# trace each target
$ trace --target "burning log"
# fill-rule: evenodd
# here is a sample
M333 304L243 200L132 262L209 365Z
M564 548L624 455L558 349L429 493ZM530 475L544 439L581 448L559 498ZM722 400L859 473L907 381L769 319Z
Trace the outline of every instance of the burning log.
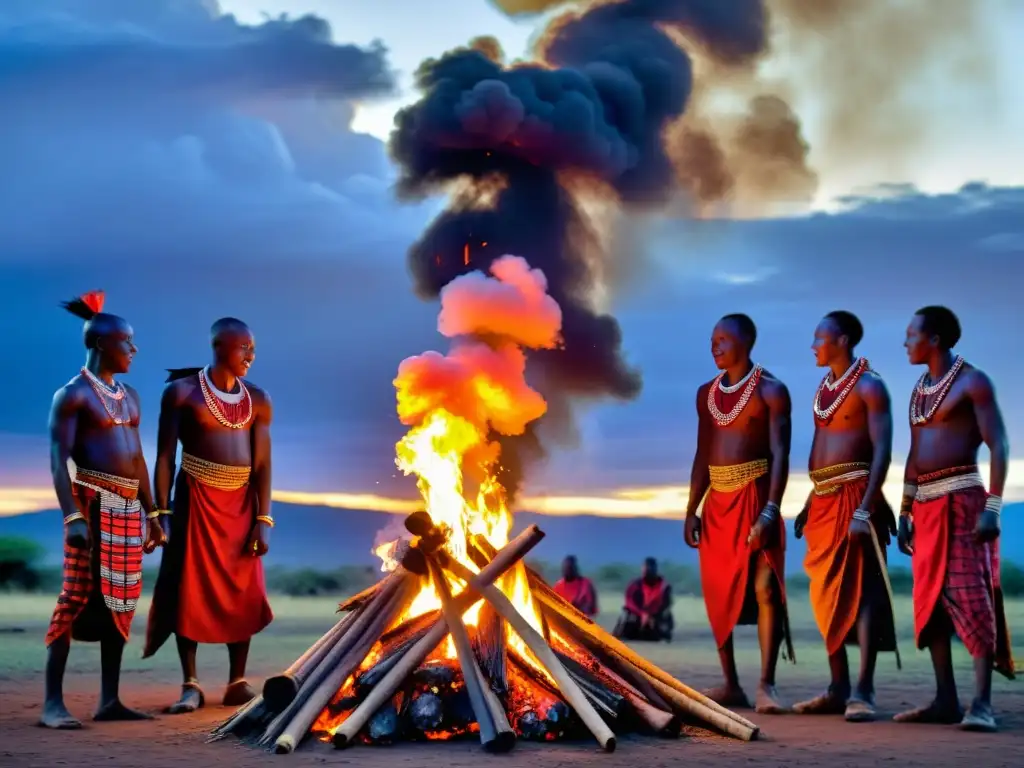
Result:
M278 714L293 701L304 681L320 664L337 641L355 621L359 614L353 611L341 619L297 660L283 672L266 680L264 684L262 697L267 711Z
M441 726L444 718L444 708L440 697L434 693L424 692L414 696L410 705L410 717L413 727L424 733L435 731Z
M448 632L447 624L442 617L431 630L403 655L401 661L395 664L384 677L333 734L333 742L336 748L343 748L352 743L369 718L386 700L390 698L402 683L442 641ZM535 526L530 526L520 535L508 543L474 579L479 584L490 584L517 563L543 538L544 534ZM454 609L460 616L480 598L467 589L453 599ZM410 557L417 550L410 550L407 556L411 563L416 558Z
M383 632L410 604L419 585L418 580L403 573L401 578L395 581L395 586L381 591L362 611L345 638L351 638L351 643L339 642L302 689L284 714L294 712L285 722L284 728L274 741L275 751L280 754L292 752L307 734L312 723L341 687L342 683L358 668Z
M580 613L540 581L533 593L536 598L578 632L585 634L596 644L608 652L617 656L641 672L661 696L667 698L684 712L705 722L725 733L747 741L757 738L759 729L756 725L716 703L704 695L692 689L641 657L620 641L602 629L594 622Z
M516 709L516 724L521 735L528 740L545 741L562 737L573 724L572 712L560 698L555 685L532 665L526 662L518 653L510 649L508 661L509 668L521 685L525 682L526 698ZM548 700L538 699L538 694L542 695Z
M402 656L419 640L428 633L438 618L437 612L430 612L404 622L381 637L379 657L375 664L359 674L355 682L356 692L363 695L379 682L390 669L401 660ZM430 622L425 622L424 617Z
M456 649L456 654L462 670L464 682L479 729L480 740L486 751L501 753L511 751L515 742L515 734L505 721L503 730L499 730L499 723L495 721L493 710L484 693L486 686L481 675L461 614L455 611L452 596L445 575L432 556L427 559L433 582L441 602L443 615Z
M510 625L555 680L562 694L605 751L612 752L616 745L615 735L608 727L561 664L542 635L527 622L503 593L491 584L485 584L464 565L441 551L437 553L441 565L467 584L466 591L473 590L480 593Z

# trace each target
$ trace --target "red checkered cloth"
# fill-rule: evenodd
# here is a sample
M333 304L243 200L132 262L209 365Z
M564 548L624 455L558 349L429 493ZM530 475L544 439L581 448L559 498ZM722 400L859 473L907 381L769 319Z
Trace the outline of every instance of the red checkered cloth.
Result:
M99 631L94 627L79 627L88 606L99 607L100 602L119 633L127 642L133 617L142 590L143 516L137 496L137 483L110 477L95 478L79 469L73 485L76 502L90 525L90 549L77 549L64 545L63 586L46 635L46 645L50 644L68 632L81 639L96 639Z

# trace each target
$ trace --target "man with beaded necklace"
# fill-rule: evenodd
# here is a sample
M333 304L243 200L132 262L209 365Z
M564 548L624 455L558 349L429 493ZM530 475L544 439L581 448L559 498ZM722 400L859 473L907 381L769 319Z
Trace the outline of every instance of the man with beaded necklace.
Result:
M196 675L197 644L227 644L231 672L222 702L230 707L244 704L256 695L244 677L251 638L274 619L266 595L261 557L268 551L269 531L274 524L271 512L271 401L266 392L243 379L255 357L255 341L249 328L240 320L225 317L211 326L214 362L205 368L171 370L161 403L154 485L157 505L170 520L168 540L150 610L144 658L152 655L174 633L183 675L182 696L166 710L172 714L191 712L203 706L205 698ZM182 448L181 464L174 486L173 506L169 501L179 440Z
M711 352L721 373L698 389L696 401L698 416L697 446L692 467L685 528L686 544L698 549L704 600L719 653L726 684L707 692L710 698L727 707L750 706L739 681L733 650L733 629L738 624L757 624L761 651L761 678L755 701L756 712L775 715L785 711L775 688L775 670L784 638L790 659L794 659L788 624L784 579L785 536L780 507L789 471L791 401L786 386L749 358L756 339L756 326L745 314L723 316L712 332ZM696 514L703 501L702 516Z
M62 590L46 636L45 700L39 725L64 730L81 728L82 723L68 712L63 699L63 679L72 640L101 643L101 697L94 721L147 720L150 716L128 708L119 700L119 680L123 652L142 587L142 556L163 544L163 534L155 512L138 430L142 412L136 390L116 381L114 376L127 373L136 351L131 326L121 317L103 312L104 293L96 290L64 304L65 309L85 321L84 340L88 358L80 373L55 393L50 415L51 469L56 495L64 516L65 536Z
M909 410L911 441L900 513L898 542L901 550L912 557L914 584L914 617L916 646L929 649L936 675L936 697L930 704L895 715L898 722L959 724L965 730L992 732L997 729L991 702L992 668L1011 679L1015 673L1000 590L998 553L999 521L1009 453L1006 431L991 380L953 351L962 334L959 319L943 305L920 308L908 325L905 346L911 364L928 366L912 392ZM951 654L951 637L954 631L974 659L975 696L966 714L961 708L955 685ZM990 450L991 466L987 493L977 465L977 453L982 442Z
M832 311L816 326L813 347L818 367L831 368L816 391L813 406L815 428L808 468L814 487L794 526L795 536L808 538L804 565L810 579L810 602L828 654L832 681L825 693L793 707L798 714L843 714L848 722L866 722L875 718L874 683L875 661L880 650L896 652L899 663L884 547L896 532L895 517L881 494L891 457L892 423L890 400L884 383L864 357L855 358L854 351L864 335L859 318L846 311ZM860 645L861 663L857 686L852 691L845 644Z

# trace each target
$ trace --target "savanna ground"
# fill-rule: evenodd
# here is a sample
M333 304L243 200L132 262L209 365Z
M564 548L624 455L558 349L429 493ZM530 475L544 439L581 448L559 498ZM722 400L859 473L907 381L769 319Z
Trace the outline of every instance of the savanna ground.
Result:
M35 727L42 697L43 636L53 602L49 597L0 594L0 766L39 767L69 764L82 768L182 768L226 763L241 768L287 762L298 767L326 763L378 766L474 766L493 761L516 767L643 765L650 768L717 761L730 765L787 766L848 766L884 764L933 767L968 763L983 768L1020 765L1024 747L1024 681L995 680L994 695L1002 732L994 735L963 733L951 727L901 726L888 721L855 725L836 717L760 717L744 712L761 725L765 737L752 744L706 736L670 740L625 736L612 756L600 753L588 742L545 744L520 743L509 756L486 756L474 742L356 748L338 753L326 745L308 742L291 756L273 756L229 742L204 744L207 732L231 712L218 705L226 674L226 650L215 647L201 648L199 669L209 706L193 716L159 716L160 709L177 695L180 680L173 646L169 644L152 660L138 658L148 601L140 605L124 668L122 696L126 703L157 715L155 722L97 725L88 720L98 694L99 654L96 646L74 645L66 685L69 708L87 722L84 731L54 732ZM255 640L250 659L250 679L257 683L291 663L334 622L335 598L273 598L277 619ZM645 656L694 687L705 688L719 681L719 667L700 598L684 597L676 599L677 636L671 644L637 646ZM878 704L884 715L925 702L934 691L928 655L912 649L910 600L900 597L897 604L904 669L897 672L892 653L880 657L877 676ZM791 594L791 618L799 664L780 663L779 689L790 703L818 693L827 682L826 660L804 593ZM739 663L745 686L752 694L757 681L758 654L754 629L744 626L737 633ZM1007 607L1010 628L1017 630L1016 657L1024 657L1024 601L1011 601ZM959 646L956 661L962 699L970 699L970 660ZM602 623L610 627L621 598L602 594Z

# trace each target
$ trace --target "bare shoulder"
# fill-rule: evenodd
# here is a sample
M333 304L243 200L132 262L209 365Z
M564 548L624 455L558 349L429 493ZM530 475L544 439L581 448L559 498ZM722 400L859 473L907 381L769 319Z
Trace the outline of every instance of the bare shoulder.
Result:
M978 368L967 364L965 364L961 374L964 384L966 390L971 399L977 401L988 401L995 399L995 387L991 379L985 372Z
M788 407L790 401L790 397L788 389L784 383L770 372L762 368L760 392L765 402L772 408L781 407Z
M864 401L870 405L886 405L889 401L889 395L888 390L883 380L880 375L873 371L868 370L862 374L856 385L856 392Z
M60 409L75 408L79 406L83 403L90 388L83 376L79 374L55 391L52 404L54 409Z
M273 408L271 399L269 393L264 389L245 379L245 385L250 394L254 406L257 411L263 414L269 414Z
M128 396L138 405L142 403L139 395L136 389L130 385L126 384L122 384L123 387Z
M172 381L166 384L164 388L161 400L161 404L165 407L170 406L174 407L182 404L196 388L198 381L197 377L191 376Z

